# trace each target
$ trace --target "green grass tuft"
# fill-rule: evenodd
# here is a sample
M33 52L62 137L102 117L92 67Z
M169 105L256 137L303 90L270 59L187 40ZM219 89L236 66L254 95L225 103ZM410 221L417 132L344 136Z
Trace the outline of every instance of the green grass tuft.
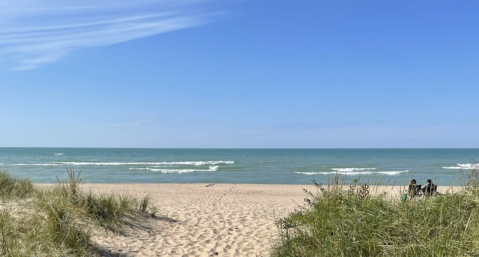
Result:
M67 256L97 256L98 252L92 244L90 237L90 230L100 226L114 232L120 232L125 220L130 223L132 218L149 208L149 196L139 200L128 196L95 194L83 191L80 186L81 180L80 175L68 169L68 182L59 182L54 186L35 189L29 180L20 180L12 177L6 172L0 172L0 194L6 202L0 212L0 256L18 257L29 256L50 256L54 257ZM15 201L19 198L25 199L21 201Z
M403 202L386 199L384 195L373 196L369 194L369 187L365 185L352 185L350 190L344 190L336 184L328 185L329 189L317 184L318 194L309 193L311 197L307 199L308 206L291 214L277 222L280 233L279 239L273 247L271 255L280 257L297 256L307 257L312 256L479 256L479 196L476 184L471 184L470 190L460 193L440 195L419 200L415 199Z
M140 200L139 209L140 212L146 212L148 208L150 201L150 197L148 196L146 196Z
M13 198L25 198L30 196L34 191L34 187L29 179L20 179L13 177L5 171L0 171L0 198L7 200Z
M57 245L63 246L69 249L69 252L77 256L86 256L90 251L90 237L87 232L81 229L75 221L75 213L71 211L70 207L63 202L57 201L48 205L46 210L47 218L47 226L48 234L52 241Z

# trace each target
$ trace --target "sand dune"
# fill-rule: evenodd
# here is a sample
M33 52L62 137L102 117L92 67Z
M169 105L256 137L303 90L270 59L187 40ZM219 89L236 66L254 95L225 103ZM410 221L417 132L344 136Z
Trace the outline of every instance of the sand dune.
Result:
M277 233L275 220L286 215L303 203L306 196L302 189L315 190L313 186L297 185L274 185L220 184L209 186L205 184L87 184L83 187L98 192L109 193L111 192L141 197L147 195L152 196L152 203L158 207L158 219L151 219L147 228L136 228L130 231L125 235L98 233L93 237L94 242L112 256L268 256L268 251ZM380 187L369 189L375 193L389 192L389 197L398 199L404 187ZM444 192L450 188L443 187L439 190Z

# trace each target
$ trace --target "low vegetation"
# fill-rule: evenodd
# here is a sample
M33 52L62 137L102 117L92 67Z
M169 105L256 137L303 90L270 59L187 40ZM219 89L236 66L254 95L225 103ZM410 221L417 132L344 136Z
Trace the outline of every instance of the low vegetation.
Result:
M11 176L5 171L0 171L0 199L19 199L29 197L34 191L33 185L30 180L26 179L18 179Z
M138 199L126 196L110 194L96 194L82 190L80 186L81 180L80 173L76 174L68 169L69 180L65 182L58 181L55 186L35 188L29 179L17 179L5 172L0 172L0 192L3 202L0 206L0 256L10 256L14 257L31 256L93 256L100 255L91 241L91 231L99 228L108 230L117 233L121 232L124 225L142 213L149 212L153 216L156 209L150 205L148 196L142 199Z
M307 205L289 216L279 220L277 224L280 230L280 237L272 249L272 256L284 257L291 256L303 257L314 256L479 256L479 186L477 173L473 172L471 179L465 191L459 193L438 195L420 199L414 198L403 201L387 199L386 195L370 194L368 185L356 183L352 184L348 190L343 190L343 186L336 184L323 186L315 183L318 193L308 192Z

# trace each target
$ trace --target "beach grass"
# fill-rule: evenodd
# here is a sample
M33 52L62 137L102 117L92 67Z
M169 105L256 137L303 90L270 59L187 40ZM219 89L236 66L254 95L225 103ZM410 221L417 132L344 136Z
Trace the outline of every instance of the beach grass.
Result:
M307 192L306 205L277 222L280 233L279 238L274 245L271 252L271 256L276 257L301 256L305 257L312 256L479 256L479 191L477 175L474 170L466 190L452 194L445 194L419 198L410 198L405 201L388 199L386 194L373 194L369 191L375 187L357 182L347 187L338 183L338 178L334 183L323 186L315 183L318 192Z
M34 187L30 180L26 179L21 179L15 178L11 176L5 171L0 171L0 199L10 199L14 198L19 199L29 197L34 191Z
M110 194L95 194L83 191L80 186L81 180L80 173L76 174L68 169L69 180L65 182L59 181L55 186L37 188L27 179L17 179L5 172L0 173L0 181L3 203L0 210L0 256L98 256L98 250L91 242L91 232L100 228L115 232L121 232L124 225L137 215L152 209L156 210L149 201L145 201L148 197L141 199L125 196Z

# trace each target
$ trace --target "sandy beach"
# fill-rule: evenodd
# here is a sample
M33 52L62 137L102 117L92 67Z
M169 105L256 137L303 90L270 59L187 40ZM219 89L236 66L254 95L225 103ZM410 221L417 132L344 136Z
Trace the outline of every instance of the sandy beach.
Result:
M273 185L251 184L217 184L210 186L206 184L84 184L84 189L100 193L115 193L141 197L147 195L151 196L151 202L158 207L158 219L154 219L145 227L132 229L124 235L117 235L110 233L98 233L93 237L93 241L112 256L268 256L268 251L277 233L275 222L278 218L283 217L304 203L305 194L303 189L316 190L312 185ZM388 197L398 200L405 187L375 186L370 188L371 193L377 194L388 191ZM457 192L461 188L439 187L438 192Z

